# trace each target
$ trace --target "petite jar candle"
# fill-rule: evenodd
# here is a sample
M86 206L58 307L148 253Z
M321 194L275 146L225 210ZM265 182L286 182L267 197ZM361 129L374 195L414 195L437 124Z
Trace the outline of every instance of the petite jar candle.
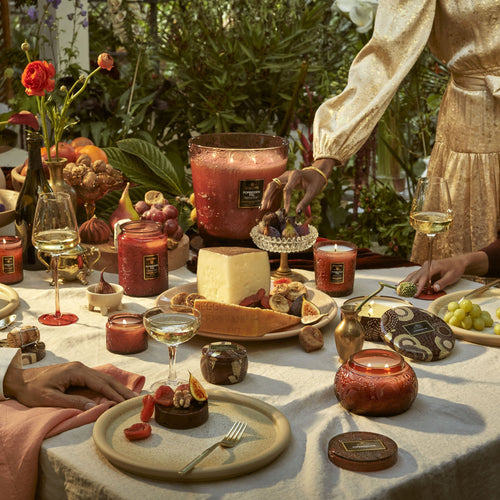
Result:
M119 283L124 289L124 293L129 296L148 296L157 295L168 289L168 255L167 236L162 230L161 225L153 221L145 220L138 220L124 223L121 227L121 233L117 236L118 258L118 267Z
M321 291L331 296L338 297L349 295L353 289L356 264L357 250L357 246L349 242L343 241L322 240L315 243L313 247L315 278L316 287Z
M143 318L141 314L129 313L117 313L110 316L106 324L106 348L111 352L118 354L132 354L144 351L148 346L148 337L143 322Z
M22 242L20 238L16 236L0 236L0 283L7 284L13 284L22 281L23 277L23 267L22 246Z
M365 349L354 354L337 371L334 384L335 392L337 398L344 408L356 414L372 416L389 416L402 413L409 409L418 394L418 384L416 374L408 363L397 352L380 349Z

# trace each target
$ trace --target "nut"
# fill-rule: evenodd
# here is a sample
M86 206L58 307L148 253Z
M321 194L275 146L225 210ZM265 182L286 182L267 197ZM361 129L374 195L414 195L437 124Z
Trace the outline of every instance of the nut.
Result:
M173 397L173 403L174 407L179 408L189 408L190 404L191 404L192 396L189 390L187 389L185 390L176 390Z

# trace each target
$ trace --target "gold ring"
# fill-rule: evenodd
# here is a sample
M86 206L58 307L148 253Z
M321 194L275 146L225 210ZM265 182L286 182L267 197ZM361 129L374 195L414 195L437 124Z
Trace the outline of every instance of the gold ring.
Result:
M279 188L283 188L283 185L279 178L273 178L272 181L273 182L277 184Z

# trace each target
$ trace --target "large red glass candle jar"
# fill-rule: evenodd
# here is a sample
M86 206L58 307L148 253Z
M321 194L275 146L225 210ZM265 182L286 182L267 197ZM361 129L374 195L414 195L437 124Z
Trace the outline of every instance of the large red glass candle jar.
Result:
M22 242L20 238L16 236L0 236L0 283L7 284L13 284L22 281L23 277L23 267Z
M365 349L354 354L337 371L334 384L336 397L347 410L357 414L372 416L389 416L402 413L409 409L417 395L418 385L416 374L408 363L396 352L380 349Z
M131 354L144 351L148 346L148 337L143 322L143 318L141 314L129 313L116 313L109 317L106 326L106 348L111 352L119 354Z
M167 236L162 230L161 225L153 221L145 220L125 222L121 227L121 231L117 238L118 256L118 267L119 283L124 289L125 294L131 296L150 296L160 294L168 288L168 257Z
M319 290L331 296L337 297L349 295L353 289L356 264L357 250L357 246L349 242L341 241L322 240L316 242L313 247L314 259L315 280L316 286Z
M288 154L288 143L284 138L261 134L239 133L204 134L189 141L190 160L197 217L197 224L201 234L227 239L248 239L251 230L259 216L259 209L266 186L275 178L281 175L286 169Z

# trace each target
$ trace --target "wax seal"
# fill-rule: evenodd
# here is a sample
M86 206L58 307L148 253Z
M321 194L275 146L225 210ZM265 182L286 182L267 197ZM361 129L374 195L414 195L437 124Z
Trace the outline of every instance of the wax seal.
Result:
M374 432L349 432L338 435L334 437L329 441L328 448L328 456L331 462L339 467L350 470L360 472L370 472L385 469L395 464L397 460L397 445L393 440L386 436Z

